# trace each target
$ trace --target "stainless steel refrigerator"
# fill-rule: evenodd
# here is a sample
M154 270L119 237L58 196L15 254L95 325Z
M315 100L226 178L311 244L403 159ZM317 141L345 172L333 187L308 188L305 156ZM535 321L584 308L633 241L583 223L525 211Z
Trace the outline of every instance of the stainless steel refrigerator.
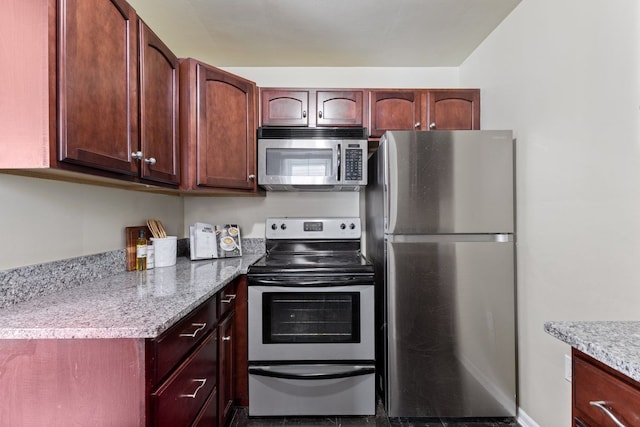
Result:
M516 413L516 376L514 188L514 143L511 131L389 131L383 135L378 150L369 158L369 184L366 190L366 254L375 264L377 277L376 352L378 384L389 417L513 417Z

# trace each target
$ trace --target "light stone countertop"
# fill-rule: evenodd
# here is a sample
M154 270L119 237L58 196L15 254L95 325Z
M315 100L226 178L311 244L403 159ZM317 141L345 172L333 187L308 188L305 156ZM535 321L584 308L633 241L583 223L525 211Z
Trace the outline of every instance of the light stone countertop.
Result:
M544 323L544 330L551 335L629 377L640 382L640 321L552 321Z
M157 268L141 272L124 272L89 282L73 288L0 309L0 339L28 339L115 338L155 338L241 274L245 274L249 266L263 255L251 254L236 258L194 261L179 256L176 266Z

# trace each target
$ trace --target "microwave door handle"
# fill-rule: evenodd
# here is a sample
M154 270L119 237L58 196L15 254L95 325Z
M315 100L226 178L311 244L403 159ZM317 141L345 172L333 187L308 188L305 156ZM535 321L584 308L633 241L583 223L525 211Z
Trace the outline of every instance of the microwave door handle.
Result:
M276 378L287 379L313 380L328 379L334 379L345 378L363 375L371 374L375 372L374 367L361 366L357 366L344 372L326 373L321 373L323 372L300 374L296 373L282 372L266 368L259 368L253 367L249 368L249 374Z
M337 145L337 149L336 176L336 180L337 182L341 182L341 145L339 142Z

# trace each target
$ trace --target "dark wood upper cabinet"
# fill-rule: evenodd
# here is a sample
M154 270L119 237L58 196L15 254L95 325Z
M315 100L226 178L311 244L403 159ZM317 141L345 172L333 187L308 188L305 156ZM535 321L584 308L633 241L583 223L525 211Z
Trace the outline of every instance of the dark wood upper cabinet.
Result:
M480 91L476 89L457 89L453 90L428 90L427 95L428 99L429 129L448 130L476 130L480 129Z
M58 43L57 47L58 73L58 160L129 175L138 175L137 165L132 160L132 152L137 151L138 141L137 36L137 18L134 9L125 2L117 0L86 1L82 0L58 0Z
M143 22L139 20L140 62L140 149L143 157L140 161L141 177L148 180L174 184L178 184L180 180L179 165L180 166L178 109L179 79L179 60L158 37Z
M260 92L261 100L262 126L309 126L309 91L305 90L277 90L265 89Z
M370 92L370 137L379 138L386 130L475 130L480 129L480 89L449 89L397 90L377 89Z
M370 93L370 127L369 132L371 137L380 137L386 130L420 130L422 126L421 117L421 92L414 90L372 90Z
M184 189L217 190L245 190L249 192L256 192L255 152L256 146L256 88L255 83L193 59L183 59L180 66L181 92L181 135L183 166L182 176Z
M364 126L365 116L364 89L308 89L264 88L260 90L261 106L261 126L296 126L323 127Z
M316 95L316 122L317 126L357 126L362 127L364 124L364 91L333 91L317 90Z

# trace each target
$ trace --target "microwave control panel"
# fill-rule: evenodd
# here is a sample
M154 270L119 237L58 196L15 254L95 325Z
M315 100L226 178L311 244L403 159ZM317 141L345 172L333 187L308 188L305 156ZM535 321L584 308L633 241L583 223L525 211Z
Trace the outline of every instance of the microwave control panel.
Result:
M356 146L359 148L350 148L348 144L345 150L345 157L344 161L345 173L345 181L363 181L363 151L359 144Z

